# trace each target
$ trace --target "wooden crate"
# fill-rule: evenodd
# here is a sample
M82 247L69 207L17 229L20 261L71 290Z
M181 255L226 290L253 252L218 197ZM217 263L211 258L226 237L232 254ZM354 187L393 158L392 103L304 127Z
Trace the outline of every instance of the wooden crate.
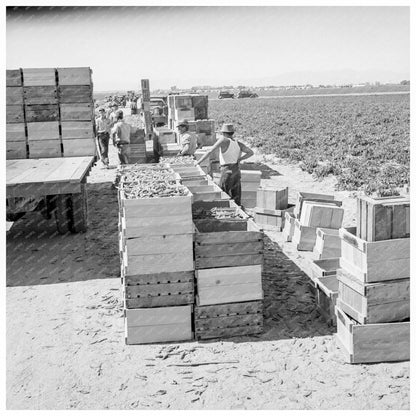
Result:
M204 171L198 166L182 167L184 166L171 166L174 171L179 174L179 175L181 179L196 178L205 177L206 175Z
M262 265L243 266L205 269L195 271L197 292L196 304L199 306L259 300L263 300L262 279Z
M27 149L26 142L24 141L7 141L6 144L6 158L7 160L14 159L26 159L27 157Z
M341 255L341 240L339 236L339 229L320 228L316 228L316 240L314 248L313 247L314 258L319 260L340 257Z
M51 122L39 122L27 123L28 140L31 141L44 141L42 140L48 141L55 140L60 144L59 121L53 121Z
M410 322L382 323L362 325L356 322L340 309L336 306L337 326L336 340L346 358L346 362L351 363L369 363L399 361L406 361L410 359Z
M287 242L291 242L293 237L295 226L295 217L293 213L291 212L285 212L285 218L283 232L282 230L283 241Z
M410 278L371 283L362 283L351 274L342 269L338 269L337 274L339 282L339 307L360 324L390 322L401 321L410 317Z
M242 185L247 182L253 182L260 183L261 179L261 175L262 175L261 171L257 170L246 170L242 169L241 172L241 181Z
M92 70L88 67L74 67L72 68L57 68L58 79L59 85L90 85L92 82L91 74Z
M26 137L25 124L23 123L6 123L6 141L9 142L26 142Z
M6 105L6 123L24 123L24 112L23 105Z
M410 238L394 239L372 242L365 241L357 237L355 228L345 229L340 229L341 249L340 267L344 269L362 282L366 283L397 279L409 278L410 274Z
M127 238L125 241L124 258L125 270L126 275L146 274L168 272L178 272L194 270L193 251L193 233L188 234L161 235L138 238Z
M198 340L216 338L224 338L262 333L263 329L263 301L253 301L251 302L245 302L205 306L195 306L194 320L195 328L195 335Z
M241 194L241 205L245 208L253 208L256 206L257 198L256 200L257 191L242 191Z
M196 230L195 239L195 269L202 269L254 265L263 263L263 234L251 219L246 219L241 221L231 220L207 220L194 220Z
M192 103L192 107L207 107L208 105L208 96L206 95L197 95L191 97Z
M192 305L186 305L182 306L178 306L155 308L147 308L125 309L125 332L126 344L142 344L162 342L167 342L188 341L193 339L192 324Z
M6 87L6 105L22 105L23 103L23 88L21 87Z
M27 87L27 86L23 88L24 100L26 105L54 104L58 104L57 86L37 86Z
M336 324L337 321L336 316L335 309L338 296L338 281L336 275L327 276L319 278L315 280L316 286L316 302L317 308L319 312L325 319L328 325L332 326Z
M312 251L315 245L316 237L316 227L309 227L301 225L298 219L295 220L294 230L292 240L295 245L297 250L302 251Z
M194 120L195 114L194 109L192 108L186 108L180 109L176 108L174 114L175 114L176 126L174 127L177 127L177 121L184 119L190 121Z
M205 185L200 185L194 186L186 185L192 194L192 201L194 202L202 200L209 201L218 200L216 199L221 199L222 190L216 185L212 182L211 184Z
M21 69L17 69L15 70L6 70L6 87L13 87L22 86L22 73Z
M62 156L61 149L61 144L59 140L54 139L52 140L39 140L37 141L33 140L29 142L29 158L43 158L60 157Z
M272 187L266 186L261 186L257 191L257 200L256 207L269 210L284 210L288 208L288 187L277 189Z
M55 68L23 68L23 86L56 86L56 72Z
M285 212L292 213L295 205L293 205L288 208L283 210L275 210L267 209L256 207L254 209L254 218L256 223L260 225L264 229L268 229L281 231L284 229L285 219Z
M203 106L199 107L195 107L193 108L194 112L194 119L197 120L203 120L208 118L208 109L206 106Z
M194 303L194 271L182 271L178 272L168 272L153 274L144 274L130 276L128 275L124 276L124 282L125 304L128 309L161 307L185 305Z
M93 126L92 121L61 121L62 137L63 140L68 139L88 139L94 137Z
M320 227L334 229L338 229L342 227L342 223L344 214L344 210L340 207L334 206L324 203L318 203L310 201L304 201L302 210L299 221L301 225L311 227Z
M86 85L60 85L58 90L60 102L65 104L72 103L92 103L92 86Z
M94 156L96 153L96 146L94 137L89 139L68 139L62 140L63 148L63 157L88 156Z
M196 132L199 133L204 133L207 135L211 135L215 134L215 120L213 119L203 119L201 120L197 120L196 123Z
M75 104L60 104L61 121L89 121L94 120L94 116L93 107L91 103L79 103Z
M339 269L339 258L328 258L330 259L316 260L311 260L311 277L313 281L319 278L331 276L336 276L337 269Z
M30 123L35 122L44 122L59 121L59 108L57 104L42 104L38 105L25 105L26 118L26 122Z
M370 242L391 239L410 237L410 198L404 196L388 197L372 198L365 196L359 196L357 199L357 236L362 239Z
M303 192L298 192L294 213L296 218L299 219L302 211L302 207L304 202L305 201L324 202L333 201L334 205L339 206L341 206L342 202L340 201L335 201L334 199L334 195Z
M174 95L173 98L173 107L176 108L182 108L186 107L187 108L191 108L192 106L192 96L188 95Z
M191 204L192 194L182 196L165 198L133 199L125 199L123 191L121 194L122 218L124 234L127 238L142 237L153 235L188 234L193 232Z

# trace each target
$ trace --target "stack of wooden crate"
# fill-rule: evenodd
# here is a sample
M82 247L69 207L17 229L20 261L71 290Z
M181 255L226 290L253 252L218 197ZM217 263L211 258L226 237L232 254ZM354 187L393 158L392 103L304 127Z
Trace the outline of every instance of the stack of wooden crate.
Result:
M95 137L93 94L93 85L91 75L92 72L90 68L83 67L79 68L57 68L58 94L58 98L60 109L63 150L63 156L69 156L94 155L96 151Z
M231 200L204 202L202 201L193 204L193 208L195 231L195 259L197 296L194 315L195 335L197 339L217 338L260 333L263 327L263 306L262 275L263 253L263 235L254 222ZM209 210L213 209L226 212L223 217L202 219L195 214L201 209Z
M132 127L131 135L130 140L130 154L128 159L130 164L136 163L141 164L146 163L146 156L145 133L145 129L140 129L136 127Z
M6 112L7 116L6 137L7 158L37 158L71 156L95 156L96 150L94 135L94 115L93 106L91 72L90 68L25 68L6 71Z
M182 94L180 95L172 95L168 96L168 127L172 129L176 129L178 121L185 119L189 121L204 120L208 120L208 96L204 95L188 94L189 95Z
M22 73L20 69L16 70L7 70L6 73L6 159L18 159L27 158L28 151L27 146L27 139L25 127L25 122L23 98L23 86Z
M280 189L269 186L261 186L257 191L257 198L256 207L254 208L255 220L257 224L261 225L263 229L272 229L280 231L283 229L285 218L285 212L293 212L294 205L289 206L288 201L288 187Z
M341 207L342 201L335 201L333 195L318 194L314 194L299 192L294 212L293 231L292 240L296 246L297 250L312 251L315 245L317 235L317 228L335 229L339 229L342 225L344 211Z
M408 319L410 315L410 237L410 200L405 197L371 198L362 196L357 199L357 229L340 229L341 245L340 269L336 272L339 283L339 292L336 309L337 323L337 340L345 354L347 362L360 363L407 360L410 358L410 323Z
M185 187L184 196L141 198L127 197L124 190L127 184L122 178L119 193L120 223L120 247L122 276L124 291L126 344L133 344L187 340L193 339L192 324L192 308L194 298L193 226L191 208L191 194ZM132 165L136 170L140 166L144 169L160 169L156 166ZM146 183L140 183L141 188L145 187ZM129 172L125 168L124 173Z
M261 180L261 171L255 170L241 170L241 205L245 208L255 208L257 201L257 191L260 186Z

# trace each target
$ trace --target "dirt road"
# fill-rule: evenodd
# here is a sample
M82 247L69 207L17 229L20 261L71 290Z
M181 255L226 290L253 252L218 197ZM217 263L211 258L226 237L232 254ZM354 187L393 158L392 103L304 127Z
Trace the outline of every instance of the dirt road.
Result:
M237 337L221 341L125 346L122 310L122 290L119 277L117 226L118 209L116 191L110 187L116 170L102 170L97 164L88 180L89 204L89 230L84 234L57 235L53 221L46 221L36 213L28 214L13 225L7 237L7 409L409 409L409 362L356 365L346 364L333 339L334 328L329 328L315 309L313 297L308 288L308 278L300 269L306 265L305 257L282 243L280 233L267 232L264 274L265 312L265 332L259 336ZM289 187L292 201L298 190L334 192L334 178L318 183L294 165L270 164L279 173L269 180ZM347 214L347 226L354 222L354 204L348 193L337 193L337 197L343 199ZM116 164L116 155L111 148L110 163Z

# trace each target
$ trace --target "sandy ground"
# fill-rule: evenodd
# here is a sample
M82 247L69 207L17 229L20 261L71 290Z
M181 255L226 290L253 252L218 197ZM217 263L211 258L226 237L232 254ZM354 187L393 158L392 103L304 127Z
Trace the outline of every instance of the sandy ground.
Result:
M264 334L211 341L129 346L125 345L122 309L122 291L119 273L117 230L118 212L116 191L110 187L116 170L103 170L98 162L88 179L89 205L89 230L84 234L58 235L53 220L46 221L37 213L30 213L14 224L7 236L7 409L409 409L409 362L351 365L346 363L333 338L335 328L327 326L316 310L305 273L308 255L298 252L288 243L281 243L281 233L267 231L264 276L265 308ZM278 173L269 180L290 188L289 198L293 202L297 191L334 192L334 177L318 183L295 166L269 160L270 166ZM345 192L335 192L337 198L343 200L346 211L345 225L354 225L354 200ZM110 163L117 164L117 156L111 148ZM200 365L206 361L217 364Z

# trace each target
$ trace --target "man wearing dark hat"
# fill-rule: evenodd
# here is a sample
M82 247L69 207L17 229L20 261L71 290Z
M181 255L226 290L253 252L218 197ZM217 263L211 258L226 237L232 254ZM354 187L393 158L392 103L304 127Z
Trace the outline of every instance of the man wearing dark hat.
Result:
M214 151L219 147L219 155L221 170L221 176L219 185L239 206L241 203L241 173L239 163L243 160L247 159L253 155L253 151L248 147L233 137L235 131L233 125L231 124L224 123L220 131L222 135L206 154L204 154L196 163L197 166L210 155Z
M117 120L111 132L112 139L113 145L117 147L119 159L121 164L128 164L128 158L130 151L130 144L131 126L123 120L123 110L117 110L116 114Z
M197 146L197 138L195 134L189 131L189 124L187 120L180 120L177 125L177 127L179 134L179 143L181 144L182 148L178 155L182 156L189 155L194 156Z
M108 167L109 163L108 152L108 148L110 136L110 120L107 118L104 107L99 107L99 116L96 120L96 125L97 139L99 147L100 153L100 158L105 167Z

